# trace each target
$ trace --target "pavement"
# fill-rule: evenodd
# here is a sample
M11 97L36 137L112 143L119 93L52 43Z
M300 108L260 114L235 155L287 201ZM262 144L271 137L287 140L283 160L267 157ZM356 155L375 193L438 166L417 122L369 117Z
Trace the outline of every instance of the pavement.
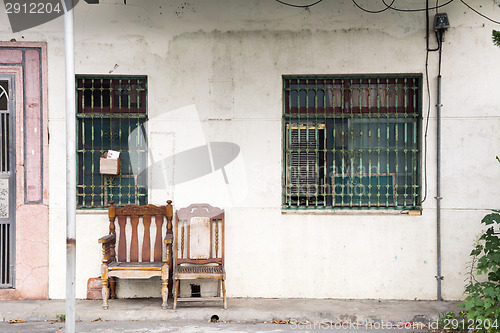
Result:
M301 327L305 328L312 323L328 323L332 325L347 323L356 323L362 327L372 327L378 323L393 327L399 327L403 324L423 324L422 328L432 327L444 313L453 312L458 313L458 301L434 301L321 299L272 299L250 298L228 298L228 309L224 310L220 302L179 302L177 309L173 311L171 303L166 311L161 309L161 299L117 299L109 300L109 309L103 311L100 300L76 300L77 332L139 332L133 326L138 325L146 332L173 332L177 331L196 332L212 332L215 326L208 324L211 320L227 324L214 331L248 332L253 331L268 332L259 326L265 324L287 324L285 325L274 325L271 331L276 332L276 327L288 327L288 331ZM64 324L59 324L65 313L65 300L13 300L0 302L0 332L64 332ZM236 329L231 329L232 325L236 325ZM192 329L199 326L199 330Z

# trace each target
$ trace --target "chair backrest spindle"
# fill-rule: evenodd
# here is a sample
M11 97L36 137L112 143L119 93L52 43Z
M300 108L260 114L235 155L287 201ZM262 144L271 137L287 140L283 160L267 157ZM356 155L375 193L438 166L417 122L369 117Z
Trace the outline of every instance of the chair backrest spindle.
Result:
M154 252L154 256L153 260L156 262L160 262L162 259L162 227L164 222L164 218L160 215L156 215L155 218L156 232L155 241Z
M170 204L166 206L145 205L141 206L137 205L128 205L120 207L114 206L114 202L110 201L109 214L110 225L109 226L109 233L116 234L115 225L115 219L118 218L118 224L117 247L116 254L118 262L148 262L153 261L158 262L162 262L163 246L162 229L166 218L168 224L172 227L171 223L173 210ZM166 234L172 234L172 230L167 226ZM152 229L153 215L155 228ZM153 241L153 254L150 249ZM155 235L150 235L154 231Z
M142 250L142 262L150 261L151 245L150 229L151 223L151 215L144 215L142 221L143 219L144 230L144 234ZM158 242L157 238L155 242Z
M224 260L224 211L219 208L213 207L207 204L194 204L186 208L183 208L177 211L176 216L174 251L177 263L214 263L223 264Z
M126 262L127 260L127 246L126 248L127 242L126 229L127 217L125 216L118 216L118 224L120 232L119 231L118 244L118 249L117 253L119 262Z

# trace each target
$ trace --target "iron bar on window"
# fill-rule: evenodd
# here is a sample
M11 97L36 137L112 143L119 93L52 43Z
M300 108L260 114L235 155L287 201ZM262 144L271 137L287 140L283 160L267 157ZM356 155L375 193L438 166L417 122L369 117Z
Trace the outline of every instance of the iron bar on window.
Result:
M385 208L408 209L419 206L420 194L419 164L420 152L419 134L421 111L420 101L421 77L413 75L390 76L337 76L283 77L283 129L284 133L283 148L283 208L301 209L316 208Z
M77 204L79 208L99 208L107 206L110 200L114 200L119 205L135 203L142 204L147 203L147 178L145 174L147 159L147 142L143 141L139 142L133 147L129 147L130 134L134 131L145 127L147 119L147 79L142 77L88 76L77 76L76 84L77 100L78 141L77 152L78 165ZM108 150L120 151L120 171L118 175L100 175L99 160ZM132 169L131 157L137 165L139 172Z

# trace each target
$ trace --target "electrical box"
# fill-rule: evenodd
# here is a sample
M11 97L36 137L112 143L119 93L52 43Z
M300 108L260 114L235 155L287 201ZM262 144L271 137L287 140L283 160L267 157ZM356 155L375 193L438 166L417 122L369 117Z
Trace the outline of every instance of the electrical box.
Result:
M446 13L438 13L435 15L434 22L434 29L435 31L444 30L448 29L450 26L448 17Z

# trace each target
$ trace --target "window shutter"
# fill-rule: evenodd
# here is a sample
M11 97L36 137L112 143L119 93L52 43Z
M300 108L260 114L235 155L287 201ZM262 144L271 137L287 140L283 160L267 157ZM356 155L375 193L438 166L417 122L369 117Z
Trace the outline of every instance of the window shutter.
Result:
M290 173L291 195L312 196L317 194L317 190L316 186L318 179L318 163L317 154L319 147L315 128L309 128L304 127L300 128L292 128L290 132L291 136L290 145L291 154L290 155L290 165L289 167Z

